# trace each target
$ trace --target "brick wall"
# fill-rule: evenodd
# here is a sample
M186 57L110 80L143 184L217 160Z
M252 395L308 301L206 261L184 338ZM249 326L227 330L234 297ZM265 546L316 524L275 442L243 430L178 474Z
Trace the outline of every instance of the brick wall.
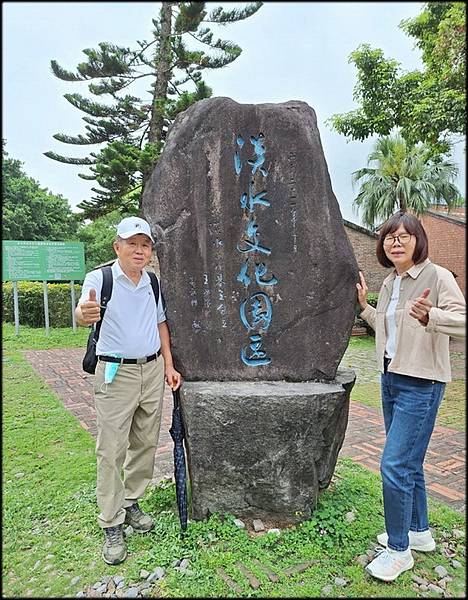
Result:
M353 248L359 268L363 273L370 293L371 292L378 293L381 287L383 281L391 269L386 269L379 264L376 255L376 247L377 235L366 229L348 221L343 220L346 232Z
M464 222L466 219L466 207L464 206L453 208L449 211L448 207L445 205L439 205L435 204L431 206L431 212L436 212L446 214L449 216L461 218Z
M429 257L431 261L450 270L457 276L456 280L462 292L466 297L466 225L460 211L456 216L452 212L447 215L434 211L430 211L420 218L427 234L429 243Z

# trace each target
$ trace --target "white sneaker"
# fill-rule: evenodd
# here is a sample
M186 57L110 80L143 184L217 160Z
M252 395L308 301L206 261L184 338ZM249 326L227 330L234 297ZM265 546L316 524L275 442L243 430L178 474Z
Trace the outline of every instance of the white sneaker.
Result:
M400 552L386 548L381 551L374 560L365 567L365 570L370 573L373 577L386 581L393 581L403 572L412 568L414 564L414 560L410 549Z
M432 534L430 530L425 530L427 531L419 532L409 531L409 548L416 551L427 552L433 551L436 546L435 540L433 539ZM380 545L387 548L388 536L386 532L377 535L377 540Z

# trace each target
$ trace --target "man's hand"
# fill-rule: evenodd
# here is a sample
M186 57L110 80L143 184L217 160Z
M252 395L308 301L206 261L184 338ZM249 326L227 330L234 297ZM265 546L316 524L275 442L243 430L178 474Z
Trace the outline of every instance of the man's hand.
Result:
M86 325L92 325L100 320L100 306L96 299L96 289L91 288L89 292L88 300L80 305L82 320Z
M174 391L180 387L181 383L181 374L177 371L171 366L165 368L165 378L167 383L171 388Z
M429 312L433 305L431 301L427 297L430 292L430 288L426 288L423 292L420 297L416 298L412 303L410 307L409 314L414 318L418 320L422 325L427 326L429 319Z

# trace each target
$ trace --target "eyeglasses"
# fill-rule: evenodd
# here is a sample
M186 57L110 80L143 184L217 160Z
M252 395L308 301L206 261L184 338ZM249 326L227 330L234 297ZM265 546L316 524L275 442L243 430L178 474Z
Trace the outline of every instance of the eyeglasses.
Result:
M389 235L384 238L383 243L384 246L389 247L393 246L395 241L398 241L399 244L404 245L408 244L411 238L412 234L406 233L402 233L404 234L397 235L395 236Z

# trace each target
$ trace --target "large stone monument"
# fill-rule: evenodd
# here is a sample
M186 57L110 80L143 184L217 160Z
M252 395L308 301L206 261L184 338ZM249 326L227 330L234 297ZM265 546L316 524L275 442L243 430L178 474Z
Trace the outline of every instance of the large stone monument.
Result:
M303 102L291 101L280 104L241 105L228 98L213 98L199 101L177 117L168 133L165 148L144 191L143 212L157 238L156 246L176 368L183 374L182 401L192 493L192 518L201 518L213 512L227 511L240 516L261 516L293 521L308 516L315 507L318 491L329 484L343 440L348 418L349 395L354 382L354 372L337 370L348 342L354 318L358 269L331 185L313 109Z

